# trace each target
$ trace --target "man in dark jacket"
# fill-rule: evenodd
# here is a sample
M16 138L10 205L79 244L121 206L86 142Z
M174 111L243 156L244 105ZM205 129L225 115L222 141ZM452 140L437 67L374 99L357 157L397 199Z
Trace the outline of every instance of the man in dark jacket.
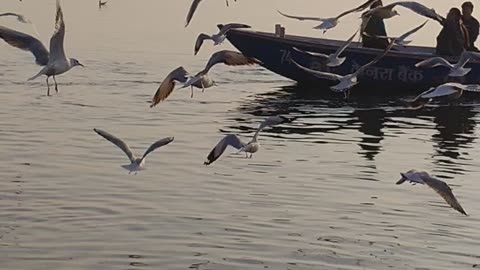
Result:
M479 34L480 25L477 19L475 19L472 15L474 6L473 6L472 2L464 2L462 5L462 19L463 23L467 29L469 38L469 43L467 47L467 50L472 51L479 51L475 46L474 44Z
M385 25L383 19L377 16L373 15L369 19L366 25L362 34L362 39L363 47L382 49L384 49L389 46L389 41L386 37L387 35ZM372 9L383 5L382 1L378 1L372 4L370 8Z
M461 13L458 8L452 8L449 12L446 19L443 23L443 27L440 33L437 37L436 54L444 56L459 56L463 52L465 48L468 43L468 34L466 30L462 29Z

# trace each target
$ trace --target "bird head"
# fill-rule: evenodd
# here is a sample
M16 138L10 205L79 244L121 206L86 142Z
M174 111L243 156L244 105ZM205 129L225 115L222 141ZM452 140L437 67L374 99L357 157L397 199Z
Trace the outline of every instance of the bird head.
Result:
M77 59L71 58L70 57L70 62L72 66L73 67L77 66L81 66L84 67L84 65L80 63Z
M395 16L400 16L400 15L397 10L393 10L394 17Z

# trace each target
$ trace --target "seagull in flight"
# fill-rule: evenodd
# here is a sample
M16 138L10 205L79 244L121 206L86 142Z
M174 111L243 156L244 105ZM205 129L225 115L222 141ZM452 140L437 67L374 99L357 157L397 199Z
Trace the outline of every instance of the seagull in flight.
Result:
M252 158L254 153L255 153L260 149L260 145L258 142L258 136L260 131L267 127L278 125L284 123L291 122L294 120L281 116L271 116L266 119L260 124L253 137L248 143L242 142L240 138L236 135L232 134L227 135L221 140L218 143L211 151L207 157L206 162L205 160L204 165L209 165L216 161L224 152L226 150L227 146L231 146L235 148L240 151L237 153L245 152L246 158Z
M32 24L32 22L23 15L11 12L7 12L9 13L2 13L1 12L0 17L7 16L11 16L16 17L19 22L27 24Z
M124 141L117 137L105 131L98 129L94 129L95 132L118 147L126 154L129 159L131 163L128 165L122 165L121 167L129 171L130 175L133 171L136 175L138 171L145 170L145 166L146 156L158 148L171 143L174 139L174 137L167 137L157 141L150 146L145 152L142 157L138 158L135 156L130 148Z
M420 108L429 103L433 99L443 98L447 98L453 100L457 99L461 97L465 91L470 92L475 92L480 93L480 85L475 84L465 85L458 83L449 82L451 83L446 83L436 87L433 87L426 91L420 94L413 100L409 103L413 106L416 106L412 104L421 104Z
M300 20L317 21L321 22L321 24L317 26L314 27L314 29L322 30L323 32L324 33L333 28L337 26L340 19L345 16L349 14L362 11L368 8L373 4L379 0L368 0L368 1L361 5L357 7L350 10L348 10L342 13L335 17L329 18L310 17L296 16L288 15L280 11L277 12L280 14L288 18Z
M450 69L448 76L453 77L462 77L468 74L471 70L471 68L465 68L465 65L475 56L474 53L468 51L464 51L461 55L458 62L454 64L452 64L444 58L440 57L435 57L427 59L415 64L415 67L420 68L431 68L435 67L440 66L446 67Z
M207 75L211 68L217 64L222 63L230 66L251 65L258 64L262 64L260 61L254 58L246 56L238 52L227 50L223 50L213 54L210 58L205 68L187 81L182 88L185 88L197 82Z
M185 27L187 27L192 19L194 14L202 0L193 0L192 4L191 5L187 15ZM228 8L229 4L228 0L226 0L226 4ZM235 2L238 0L234 0Z
M426 184L441 196L451 207L459 212L464 215L468 215L455 197L450 187L444 182L429 175L427 172L414 170L411 170L405 173L401 173L401 179L395 184L399 185L407 181L408 181L414 184Z
M405 33L398 37L394 38L395 37L379 36L371 35L365 32L364 35L371 37L373 37L383 39L387 39L394 40L396 45L403 46L405 46L404 47L412 42L411 40L407 40L407 38L417 32L425 26L428 21L428 20L422 24Z
M344 49L348 48L359 31L358 29L345 43L343 46L339 47L337 51L335 53L328 55L320 53L309 52L301 50L295 47L293 47L293 49L301 53L303 53L311 56L314 57L322 58L324 60L321 62L325 62L327 66L332 67L336 67L342 65L346 59L345 57L338 57L346 50Z
M55 31L50 40L50 54L42 43L36 38L27 34L23 33L4 27L0 27L0 37L9 44L20 49L30 51L35 56L37 64L43 67L38 74L28 80L33 80L42 75L47 75L47 96L50 95L49 77L53 77L55 84L55 89L58 93L58 87L55 76L65 73L75 66L83 66L76 58L67 58L65 54L64 47L65 26L62 12L59 0L57 0L56 4L56 22Z
M347 98L349 94L349 90L358 84L358 76L368 68L377 63L381 59L390 51L394 44L394 41L392 41L382 54L379 55L371 61L366 64L353 73L346 75L340 75L332 73L319 71L308 68L298 64L295 60L291 60L297 67L319 78L328 80L332 81L336 81L339 83L329 88L335 92L341 92L345 94L345 98Z
M445 20L442 16L438 14L435 10L427 7L417 2L413 1L400 1L384 6L379 6L370 10L365 12L362 16L362 18L368 18L374 15L384 19L392 18L401 15L393 8L400 6L409 9L414 12L422 16L433 19L441 23Z
M197 55L205 39L206 40L212 40L214 43L214 45L219 45L223 43L225 41L227 32L233 29L247 28L251 28L251 26L245 24L233 23L232 23L224 25L220 24L218 26L219 30L220 29L218 34L209 35L202 33L198 36L195 45L194 51L194 55Z

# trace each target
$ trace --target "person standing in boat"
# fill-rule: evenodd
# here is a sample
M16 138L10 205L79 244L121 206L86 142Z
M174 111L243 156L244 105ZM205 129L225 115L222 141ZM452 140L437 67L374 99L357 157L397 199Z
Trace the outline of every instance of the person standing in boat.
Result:
M473 11L474 7L472 2L468 1L469 2L464 2L461 7L462 7L462 20L468 32L469 38L469 43L467 49L467 50L472 51L480 51L476 48L474 44L476 41L478 37L479 33L480 25L477 19L472 16Z
M363 47L382 49L384 49L389 46L389 41L387 37L386 29L385 24L383 18L373 15L369 19L362 33L362 41ZM378 1L373 3L370 7L370 10L379 6L384 6L381 0Z
M469 42L468 36L468 32L466 28L462 22L462 16L460 10L457 8L452 8L449 12L446 19L443 23L443 27L440 33L437 37L436 55L445 56L459 56L468 46Z

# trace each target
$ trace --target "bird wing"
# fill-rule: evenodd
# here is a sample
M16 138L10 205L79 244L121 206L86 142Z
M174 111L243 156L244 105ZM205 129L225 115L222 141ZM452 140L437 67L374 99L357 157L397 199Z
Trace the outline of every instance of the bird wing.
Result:
M23 15L11 12L6 12L8 13L4 13L0 14L0 17L7 16L12 16L16 17L19 22L26 23L32 23Z
M119 138L105 131L98 129L94 129L95 132L118 147L125 153L131 162L135 162L135 157L128 145L122 140Z
M174 137L167 137L162 139L161 139L152 144L146 151L143 155L141 159L143 160L146 156L158 148L161 147L170 143L174 140Z
M455 83L455 85L451 84L444 84L434 88L436 89L432 91L421 96L423 98L429 99L430 98L436 98L441 97L448 96L462 90L462 88L457 86Z
M401 6L410 10L422 16L433 19L441 23L446 19L436 13L434 9L429 8L420 3L413 1L401 1L399 2L395 2L384 7L392 8L396 6Z
M459 84L457 87L461 88L463 91L476 92L480 92L480 85L476 84L472 84L466 85Z
M341 55L344 51L347 47L348 48L353 41L355 37L360 30L359 28L347 41L346 41L344 45L339 48L335 53L336 58L337 57Z
M175 81L184 82L188 81L187 80L188 72L182 67L178 67L167 75L167 76L162 82L153 97L151 107L155 106L159 103L164 100L173 92L175 85Z
M251 28L251 26L245 24L235 23L228 23L230 24L223 25L220 29L219 35L225 35L226 33L232 29L249 28Z
M409 31L398 37L398 40L404 40L410 36L411 35L415 33L425 26L428 21L427 19L424 23L416 27Z
M455 68L462 68L473 58L474 58L473 54L468 51L464 51L460 56L459 61L452 66Z
M66 59L64 48L65 26L62 9L61 10L60 0L56 0L56 8L55 31L50 40L50 61L62 60Z
M215 53L211 56L207 64L205 69L199 73L204 75L215 65L219 63L223 63L230 66L251 65L258 64L262 64L260 61L254 58L245 56L241 53L227 50L223 50Z
M315 57L322 58L322 61L328 60L329 56L325 54L313 52L304 51L296 47L292 47L293 49L294 50L301 53L306 54L312 57Z
M427 178L423 179L425 183L426 184L434 190L453 208L459 212L465 215L468 215L455 197L450 187L444 182L435 178L431 177L425 177Z
M267 127L273 126L288 122L291 122L292 120L287 118L283 116L271 116L267 118L260 124L255 133L254 138L258 138L257 137L260 131Z
M441 57L434 57L422 61L415 64L415 67L420 68L432 68L438 66L443 66L451 68L454 66L445 59Z
M391 50L395 43L395 39L393 39L387 47L382 54L380 54L375 58L371 61L358 69L354 74L355 75L357 75L361 73L367 69L369 67L375 64L382 58Z
M211 38L210 36L203 33L201 33L197 38L195 45L194 51L194 55L196 55L200 49L204 41L204 40L208 39L212 39Z
M24 33L18 32L14 30L4 27L0 26L0 38L1 38L10 45L17 48L24 50L29 51L35 56L36 62L39 65L44 66L48 63L49 57L49 53L41 41L34 37Z
M340 14L336 17L337 20L344 16L348 15L348 14L356 12L360 12L368 8L373 4L380 0L368 0L368 1L361 5L357 7L350 10L348 10Z
M324 79L332 81L338 81L342 79L343 77L343 76L331 73L325 72L323 72L307 68L299 64L295 61L292 58L291 62L299 68L313 75L322 79Z
M224 152L228 145L229 145L237 149L240 149L245 146L245 143L244 143L239 139L237 135L232 134L228 134L230 135L227 135L221 140L219 142L211 151L207 157L206 161L204 163L205 165L209 165L211 164L219 158Z
M288 17L286 18L296 19L302 21L306 20L313 21L319 21L323 22L325 19L326 18L312 17L294 16L285 14L278 10L276 11L283 16Z
M186 22L185 27L187 27L192 19L195 12L199 5L202 0L193 0L192 4L191 5L186 18Z

